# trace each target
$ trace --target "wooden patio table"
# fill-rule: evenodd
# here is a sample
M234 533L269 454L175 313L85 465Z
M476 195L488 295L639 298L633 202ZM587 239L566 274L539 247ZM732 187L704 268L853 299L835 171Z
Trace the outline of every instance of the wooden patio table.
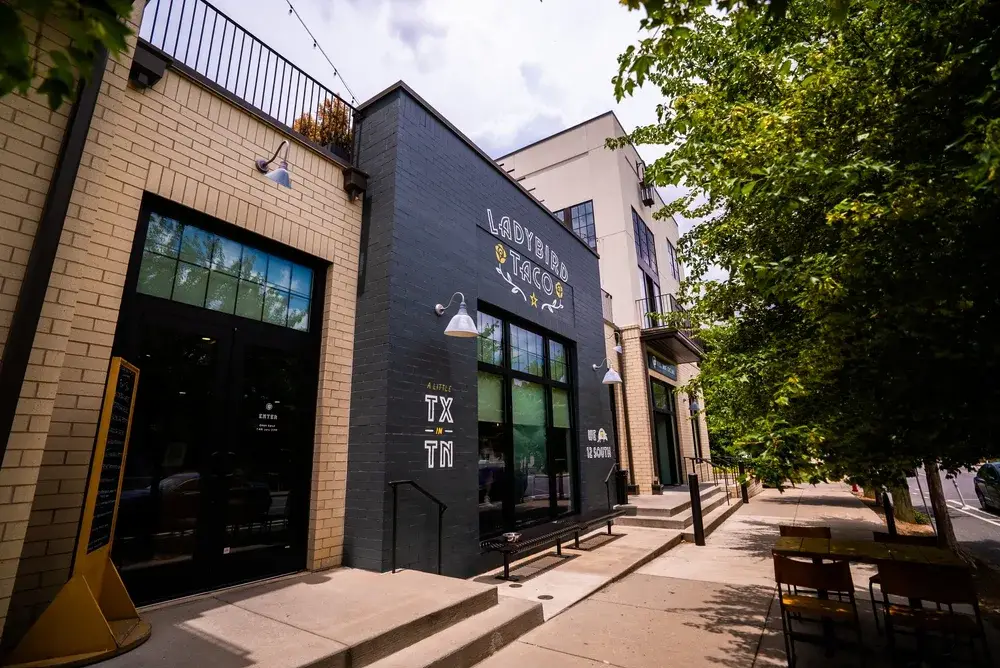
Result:
M815 538L781 537L777 541L771 553L784 556L814 559L828 559L845 560L859 563L874 564L889 562L922 563L963 568L969 568L968 564L950 551L944 548L882 543L871 541L862 541Z

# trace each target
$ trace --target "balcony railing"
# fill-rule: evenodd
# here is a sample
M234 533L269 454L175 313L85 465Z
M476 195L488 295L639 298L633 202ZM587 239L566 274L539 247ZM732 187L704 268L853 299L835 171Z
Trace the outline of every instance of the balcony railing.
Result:
M668 328L676 329L690 338L692 337L690 319L684 316L686 311L672 294L662 294L649 299L640 299L635 302L642 329Z
M613 314L612 296L602 289L602 311L604 320L610 323L614 323Z
M276 52L205 0L151 0L144 11L139 38L170 56L177 67L240 101L268 119L350 162L352 158L355 109L339 96Z

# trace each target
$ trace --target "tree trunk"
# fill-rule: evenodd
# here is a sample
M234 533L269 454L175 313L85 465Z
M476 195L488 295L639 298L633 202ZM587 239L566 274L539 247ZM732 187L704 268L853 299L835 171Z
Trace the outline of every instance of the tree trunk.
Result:
M891 493L894 506L894 515L897 520L909 523L916 523L916 518L915 511L910 494L907 482L904 478L898 485L889 486L889 490Z
M930 500L937 527L938 541L940 546L956 551L959 549L945 498L939 471L935 461L927 460L924 465Z

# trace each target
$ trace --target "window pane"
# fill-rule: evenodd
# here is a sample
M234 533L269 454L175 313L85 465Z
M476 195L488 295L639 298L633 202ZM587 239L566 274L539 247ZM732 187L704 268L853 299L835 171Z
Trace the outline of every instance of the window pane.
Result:
M309 331L309 314L310 300L298 296L292 295L289 300L288 319L287 326L298 331Z
M144 250L138 278L137 291L140 293L169 299L172 291L177 262L176 260L152 253Z
M659 382L652 382L652 391L654 408L672 412L672 394L667 385Z
M231 314L235 312L238 278L214 271L210 274L207 296L205 303L206 308Z
M570 413L568 392L562 389L552 388L552 404L553 426L557 428L570 428Z
M550 483L547 464L545 415L545 394L543 385L514 379L512 387L513 404L515 523L521 524L550 515Z
M503 377L483 372L478 372L478 422L504 423L503 394Z
M267 284L286 291L290 288L291 278L291 262L270 255L267 272Z
M263 321L273 324L285 326L287 322L289 299L289 293L268 287L265 294L263 314Z
M297 264L293 264L291 278L291 293L307 297L311 297L312 281L312 270Z
M249 281L241 280L238 287L236 310L236 315L257 320L261 320L264 300L264 287Z
M549 341L550 372L550 376L552 380L559 382L568 382L568 376L566 355L565 348L562 344L554 341Z
M182 227L178 221L163 217L154 213L150 215L150 221L148 226L144 249L166 256L176 258L178 253Z
M217 271L233 276L239 276L240 270L240 262L242 250L242 245L228 239L217 237L213 257L212 268Z
M539 376L544 375L543 337L539 335L511 324L511 367L515 370Z
M209 233L192 226L184 226L179 256L182 261L202 267L208 268L211 264L215 235Z
M172 300L196 306L203 307L205 303L209 269L185 263L179 262L172 296Z
M479 510L480 532L482 536L498 533L504 530L503 515L504 492L507 486L506 478L505 445L506 441L505 426L501 423L480 421L478 425L478 456Z
M503 365L503 324L501 320L478 311L477 315L479 334L477 341L477 355L478 361L499 366Z
M244 247L240 271L241 278L258 283L263 283L267 272L268 256L262 252L248 247Z

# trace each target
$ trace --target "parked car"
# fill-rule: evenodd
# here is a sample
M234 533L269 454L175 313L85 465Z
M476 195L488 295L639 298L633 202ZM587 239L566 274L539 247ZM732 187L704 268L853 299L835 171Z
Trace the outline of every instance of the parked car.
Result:
M974 479L975 491L981 505L984 510L996 510L1000 511L1000 461L987 463L980 467Z

